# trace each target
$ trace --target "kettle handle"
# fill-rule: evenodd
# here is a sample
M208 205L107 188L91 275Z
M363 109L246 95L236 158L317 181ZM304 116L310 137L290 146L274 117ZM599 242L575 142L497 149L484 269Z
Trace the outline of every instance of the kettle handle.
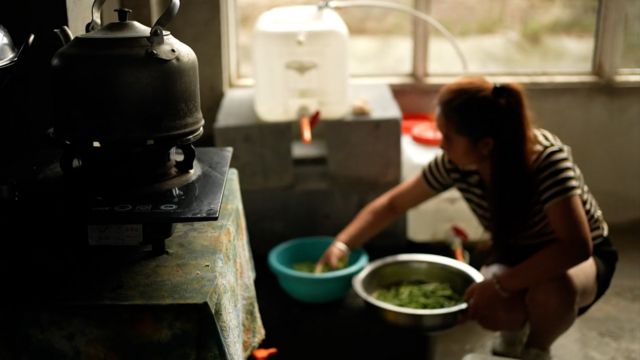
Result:
M91 22L87 23L85 27L85 32L88 33L96 30L101 27L101 11L104 4L107 0L95 0L92 6L92 17Z
M162 14L156 21L152 27L152 28L159 27L163 28L167 26L173 19L176 15L178 11L180 4L180 0L172 0L168 6Z
M152 45L158 45L164 42L164 29L171 21L176 15L178 11L180 4L180 0L172 0L168 6L159 18L155 22L151 29L150 37L150 41Z

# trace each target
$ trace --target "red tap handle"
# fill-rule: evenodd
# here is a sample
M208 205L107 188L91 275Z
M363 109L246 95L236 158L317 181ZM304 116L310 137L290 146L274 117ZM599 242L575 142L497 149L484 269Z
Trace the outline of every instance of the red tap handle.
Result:
M457 225L452 225L451 229L456 237L460 238L463 242L467 242L469 239L468 235L464 229Z
M312 128L319 122L320 118L320 111L315 111L312 115L310 119L310 127Z

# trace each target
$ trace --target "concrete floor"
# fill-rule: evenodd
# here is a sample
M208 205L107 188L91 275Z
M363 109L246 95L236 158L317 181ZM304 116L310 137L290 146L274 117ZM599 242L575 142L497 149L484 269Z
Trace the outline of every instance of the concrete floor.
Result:
M275 279L266 266L266 259L258 254L255 258L257 274L256 285L261 312L267 335L261 347L275 347L280 350L273 360L298 359L381 359L417 359L458 360L468 353L488 354L493 333L482 329L474 323L467 323L441 333L426 335L391 327L378 321L364 308L355 294L351 293L342 301L330 304L314 305L298 303L282 292ZM610 288L603 298L584 315L577 320L573 327L558 340L551 349L554 360L601 360L608 359L623 360L640 359L640 260L640 244L637 239L640 232L640 222L628 225L612 226L611 238L620 253L618 268ZM382 254L373 253L372 258Z

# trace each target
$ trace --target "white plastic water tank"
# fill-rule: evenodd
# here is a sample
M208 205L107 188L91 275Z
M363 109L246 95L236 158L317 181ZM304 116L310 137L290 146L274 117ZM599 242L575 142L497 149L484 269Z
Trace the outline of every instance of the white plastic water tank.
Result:
M255 111L261 120L272 122L297 120L304 108L309 114L319 110L322 120L343 118L349 110L348 77L348 60L347 45L349 32L347 26L337 12L328 8L319 8L316 4L276 7L261 14L254 29L253 55L255 87Z
M409 240L416 242L441 241L448 240L453 236L452 228L455 224L466 232L470 240L481 240L486 235L481 225L458 190L450 189L409 210L406 217L406 233ZM426 121L408 129L406 134L401 135L401 176L403 180L411 178L420 173L425 165L443 151L438 146L439 141L437 129L433 121Z

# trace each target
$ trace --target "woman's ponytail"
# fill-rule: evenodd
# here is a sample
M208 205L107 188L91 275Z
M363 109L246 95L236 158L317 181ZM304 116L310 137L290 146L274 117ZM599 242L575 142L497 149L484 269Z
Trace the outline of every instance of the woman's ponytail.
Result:
M531 127L523 92L520 88L512 84L494 85L491 91L491 95L496 105L496 118L494 138L494 146L491 162L491 194L490 205L492 209L492 235L498 251L507 251L511 242L523 229L531 210L533 187L530 171L530 161L533 149Z
M491 212L491 231L496 251L507 251L511 242L523 229L532 207L533 186L530 174L530 161L533 150L533 131L523 90L518 84L493 84L482 78L465 78L442 88L438 97L438 102L441 113L446 121L451 124L458 133L466 137L474 144L479 144L482 139L489 138L494 141L490 156L491 168L490 194L488 199Z

